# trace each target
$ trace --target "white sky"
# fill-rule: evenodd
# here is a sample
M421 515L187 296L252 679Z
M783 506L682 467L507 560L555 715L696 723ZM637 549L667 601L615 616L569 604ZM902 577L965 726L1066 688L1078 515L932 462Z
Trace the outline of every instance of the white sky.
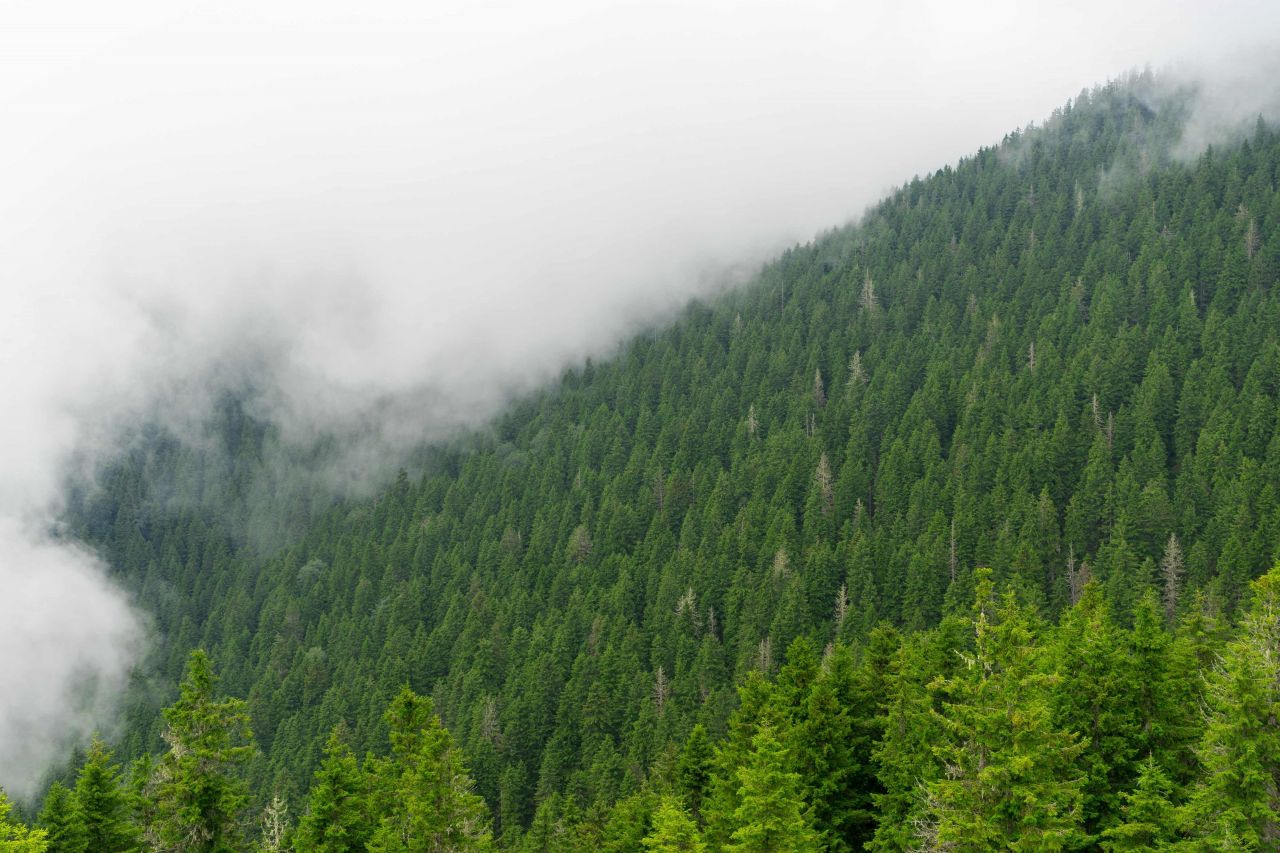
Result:
M1244 64L1276 54L1280 3L1244 2L656 2L78 2L0 0L0 381L8 405L0 423L0 588L30 618L0 625L0 784L23 789L32 771L60 749L17 751L103 722L100 717L55 714L64 681L78 665L100 671L108 687L130 661L139 628L123 600L94 579L91 557L44 542L39 526L57 504L59 477L72 450L104 446L115 427L162 401L191 404L212 373L249 351L269 357L270 410L297 431L357 421L379 396L408 400L380 430L390 444L493 411L507 392L547 379L566 363L607 347L707 285L707 273L750 261L854 217L891 186L955 160L1050 112L1083 89L1137 66ZM40 696L46 728L35 733L14 715L23 695ZM75 637L55 629L69 619L92 629ZM437 393L431 406L412 401L424 386Z

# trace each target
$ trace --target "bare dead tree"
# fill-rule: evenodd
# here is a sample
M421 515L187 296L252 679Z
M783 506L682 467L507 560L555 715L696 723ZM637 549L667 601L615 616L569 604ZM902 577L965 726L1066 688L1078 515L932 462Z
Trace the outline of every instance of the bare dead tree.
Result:
M1165 548L1161 563L1161 571L1163 582L1163 591L1162 596L1167 622L1172 623L1175 619L1183 577L1185 570L1184 560L1180 543L1175 533L1171 533Z

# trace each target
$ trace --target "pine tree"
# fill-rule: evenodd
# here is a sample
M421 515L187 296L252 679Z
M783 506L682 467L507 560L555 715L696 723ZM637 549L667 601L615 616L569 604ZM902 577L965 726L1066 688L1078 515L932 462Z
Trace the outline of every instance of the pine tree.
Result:
M1149 851L1174 841L1178 815L1171 801L1173 784L1151 756L1142 764L1135 788L1123 794L1122 820L1103 833L1100 846L1107 851Z
M7 853L46 853L48 846L44 829L31 829L10 818L12 806L3 790L0 790L0 849Z
M1085 585L1080 601L1066 613L1053 637L1052 658L1058 680L1050 694L1054 727L1080 735L1083 748L1075 762L1083 771L1082 823L1087 831L1095 835L1119 818L1120 793L1133 779L1136 752L1140 746L1141 729L1137 706L1137 685L1160 673L1134 672L1130 666L1131 657L1109 615L1109 608L1096 581Z
M934 712L932 697L927 686L936 673L929 659L925 635L915 635L904 640L894 656L886 682L885 706L880 739L872 752L881 791L873 795L877 826L869 849L887 853L910 848L916 844L915 825L924 819L921 786L939 775L940 765L933 751L942 736L941 718Z
M1043 672L1031 620L1009 592L998 606L989 568L976 571L976 599L972 624L974 648L959 676L937 680L931 687L942 697L944 740L934 750L946 770L944 777L927 784L926 815L917 832L925 846L964 851L1006 849L1029 850L1063 850L1081 841L1081 778L1073 762L1083 746L1073 734L1053 727L1047 693L1054 679Z
M652 821L652 829L642 842L645 849L661 853L676 853L680 851L688 851L692 853L704 853L706 846L700 838L696 824L681 806L678 799L667 795L661 799Z
M368 848L372 851L462 850L488 850L492 843L487 806L472 790L473 784L450 737L435 714L430 699L416 695L406 686L391 703L385 716L390 732L392 751L388 760L364 762L374 793L372 802L380 820Z
M1209 719L1197 753L1205 770L1186 810L1194 835L1209 845L1225 850L1224 844L1239 842L1253 849L1274 849L1280 842L1280 565L1253 583L1253 600L1242 622L1240 636L1226 647L1220 668L1212 675L1208 693Z
M83 853L87 850L83 823L75 807L74 799L71 793L61 782L55 781L51 785L45 797L42 809L38 817L38 824L46 832L49 853Z
M783 850L805 853L821 849L818 837L812 827L810 817L802 799L800 775L786 770L787 756L772 727L767 724L761 726L751 741L752 750L745 765L738 770L740 804L734 814L735 828L726 849L743 853L772 853Z
M294 838L298 849L322 853L345 853L363 850L372 835L373 827L368 812L366 781L350 749L335 729L331 734L325 748L325 760L317 771L310 792L307 812L299 822Z
M74 808L85 838L85 850L118 853L135 849L140 841L140 832L132 819L130 797L123 787L118 767L111 762L111 753L101 741L95 738L91 744L87 759L78 776L73 794Z
M1194 749L1201 735L1198 686L1201 681L1196 661L1167 631L1159 602L1153 590L1141 599L1133 616L1133 627L1129 636L1128 655L1130 690L1136 699L1134 710L1140 729L1132 744L1139 753L1153 758L1165 773L1178 782L1197 767Z
M198 649L190 654L178 701L164 711L166 726L163 736L169 748L156 765L145 790L154 818L145 830L149 845L155 850L203 853L229 853L238 849L241 843L240 816L247 799L247 786L240 773L254 750L248 715L243 699L215 697L216 677L206 653Z
M700 724L694 726L680 753L676 770L676 781L695 820L702 822L701 813L702 803L707 791L713 766L714 754L704 726Z
M850 712L854 676L852 655L848 648L842 645L832 649L815 681L798 701L793 722L784 735L792 766L801 774L806 801L811 807L814 830L822 840L824 849L838 853L852 849L850 845L863 817L860 807L865 805L867 793L859 784L868 781L858 774L862 768L856 750L859 746Z

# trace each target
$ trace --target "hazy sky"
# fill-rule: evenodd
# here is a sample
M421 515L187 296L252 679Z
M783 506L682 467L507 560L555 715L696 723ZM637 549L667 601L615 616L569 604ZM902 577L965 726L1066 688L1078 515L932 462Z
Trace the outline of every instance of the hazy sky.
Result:
M136 654L145 619L104 581L92 556L48 541L66 461L74 451L107 452L119 427L157 410L177 420L250 355L269 368L261 406L296 435L331 425L370 434L377 449L490 413L509 392L549 378L565 363L607 348L629 331L787 244L854 217L891 186L962 156L1051 111L1086 87L1145 64L1245 69L1276 51L1280 3L658 2L316 2L0 2L0 384L7 404L0 420L0 584L10 618L0 618L0 784L25 792L36 769L94 726L109 725L109 698ZM97 672L104 691L85 713L55 713L75 672Z

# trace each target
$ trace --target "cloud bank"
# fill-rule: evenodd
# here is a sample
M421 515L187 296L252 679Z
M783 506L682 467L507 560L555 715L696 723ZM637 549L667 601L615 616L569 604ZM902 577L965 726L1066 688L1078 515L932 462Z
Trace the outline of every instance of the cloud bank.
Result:
M520 2L345 3L55 3L10 3L0 33L0 155L6 191L0 195L0 380L9 406L0 422L0 584L22 616L0 622L0 784L22 794L68 741L111 721L111 699L136 656L142 621L90 555L53 535L69 459L108 457L131 425L152 417L195 428L211 393L253 379L257 411L301 444L328 430L364 442L346 476L355 476L380 454L488 417L508 398L735 277L784 245L854 217L891 185L945 164L1052 110L1083 89L1134 66L1213 62L1280 35L1280 7L1262 3L1072 3L1033 8L1025 3Z

